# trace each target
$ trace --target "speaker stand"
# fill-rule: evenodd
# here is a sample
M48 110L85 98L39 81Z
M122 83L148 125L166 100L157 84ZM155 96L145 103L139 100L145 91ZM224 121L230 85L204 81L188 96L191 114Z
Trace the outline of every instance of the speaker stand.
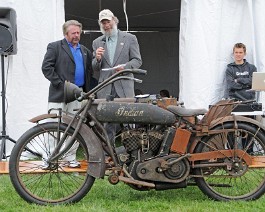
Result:
M5 90L5 80L4 63L4 56L5 55L1 54L1 60L2 76L1 74L2 80L2 90L1 94L2 98L2 131L0 137L1 141L0 152L0 161L2 161L2 159L6 159L5 150L6 140L8 140L14 143L16 143L16 141L8 136L7 134L6 136L6 119L5 102L5 97L6 99Z

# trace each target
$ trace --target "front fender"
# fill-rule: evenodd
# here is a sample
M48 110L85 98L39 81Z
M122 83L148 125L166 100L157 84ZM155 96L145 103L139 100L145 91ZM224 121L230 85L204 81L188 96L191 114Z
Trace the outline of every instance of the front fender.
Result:
M89 156L88 167L88 174L89 174L94 177L99 178L103 177L105 173L105 158L103 149L100 141L93 131L85 124L82 124L79 133L85 141L87 146ZM63 115L63 122L67 124L69 124L73 118L69 116L65 115ZM75 128L77 124L77 120L76 119L72 125L73 128Z

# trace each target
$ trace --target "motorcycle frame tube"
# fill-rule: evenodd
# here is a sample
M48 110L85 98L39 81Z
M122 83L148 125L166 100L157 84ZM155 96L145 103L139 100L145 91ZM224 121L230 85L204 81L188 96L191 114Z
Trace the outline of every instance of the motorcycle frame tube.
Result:
M93 114L93 112L92 111L88 111L87 115L91 120L95 122L96 126L100 128L104 135L105 136L99 135L98 135L102 141L103 142L107 145L106 146L104 149L111 157L113 161L115 166L116 166L120 165L118 164L118 160L116 156L116 152L114 152L113 147L114 146L112 146L110 141L106 130L104 126L97 120ZM103 149L103 145L102 143L102 147Z
M101 145L101 142L97 137L91 128L90 128L85 124L83 122L79 130L79 133L85 141L86 143L89 156L88 167L88 174L89 174L94 177L99 178L104 177L105 171L105 158L103 149ZM63 117L63 122L67 124L68 124L72 121L72 117L66 115L64 116ZM75 120L72 126L74 129L77 123L77 120Z
M88 173L92 176L98 178L104 177L105 171L105 158L103 148L101 144L101 142L97 137L91 128L89 128L86 124L82 123L81 123L79 131L78 130L79 133L85 141L87 146L89 157L89 162L88 160L89 166ZM67 127L72 127L76 130L77 125L80 120L75 119L76 116L72 117L68 115L63 115L63 123L67 124L69 126ZM60 119L61 117L56 114L45 114L38 116L31 119L30 122L34 123L38 123L40 121L51 118L56 118ZM58 153L57 155L53 155L52 159L55 158L59 157ZM89 105L84 105L79 111L84 109L84 108L88 106ZM110 145L110 142L106 141L107 145L109 143ZM112 154L114 155L112 148ZM65 148L66 150L69 148Z
M188 160L192 162L203 160L209 160L215 158L222 158L238 156L241 158L243 158L247 165L252 165L252 160L251 156L243 151L238 149L232 152L230 151L232 150L223 150L207 152L203 153L199 153L191 154Z
M58 157L66 152L70 147L73 143L76 136L77 135L82 124L85 119L85 114L86 114L88 109L91 105L91 100L87 102L89 103L87 104L82 106L74 115L71 119L71 121L69 122L67 127L62 137L63 138L58 138L58 143L50 157L49 157L47 161L48 163L57 159L58 159ZM66 138L68 130L73 126L73 124L76 120L76 124L74 132L68 143L64 149L64 150L59 152L60 149L63 144L63 143ZM59 132L59 126L61 123L61 111L60 113L60 117L58 121L58 134ZM81 115L78 120L77 122L76 119L80 113Z

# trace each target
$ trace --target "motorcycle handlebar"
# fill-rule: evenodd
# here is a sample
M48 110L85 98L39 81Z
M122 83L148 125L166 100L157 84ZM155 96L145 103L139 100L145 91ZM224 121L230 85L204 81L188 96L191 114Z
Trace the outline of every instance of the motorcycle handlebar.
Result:
M117 72L113 75L111 76L123 75L121 74L127 73L138 74L143 75L147 75L147 71L142 69L124 69L122 70Z
M147 73L147 71L146 70L138 69L124 69L120 71L119 72L119 73L123 73L128 72L136 74L146 75ZM125 67L126 64L121 64L114 67L108 68L103 68L102 71L112 71L122 67Z
M73 84L68 82L65 83L64 94L64 100L67 104L75 99L79 101L83 101L81 100L86 99L91 95L98 92L100 90L108 85L113 83L118 80L132 80L138 83L142 83L142 80L132 77L129 75L123 73L145 74L148 72L146 70L136 69L125 69L115 73L104 81L99 84L95 87L89 91L87 93L82 91L80 88Z
M125 73L142 74L146 75L147 73L147 71L146 70L138 69L125 69L118 72L117 72L107 79L99 84L94 88L88 92L87 93L83 93L78 99L80 101L87 98L92 94L97 92L108 85L118 80L132 80L138 83L142 83L142 80L136 78L123 75Z

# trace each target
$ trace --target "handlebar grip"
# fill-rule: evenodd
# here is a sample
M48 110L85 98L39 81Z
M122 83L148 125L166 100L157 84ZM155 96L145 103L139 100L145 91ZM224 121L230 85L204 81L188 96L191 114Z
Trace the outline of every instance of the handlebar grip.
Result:
M146 75L147 75L147 70L139 69L132 69L132 71L131 72L135 74Z
M133 78L136 83L142 83L142 80L135 78Z

